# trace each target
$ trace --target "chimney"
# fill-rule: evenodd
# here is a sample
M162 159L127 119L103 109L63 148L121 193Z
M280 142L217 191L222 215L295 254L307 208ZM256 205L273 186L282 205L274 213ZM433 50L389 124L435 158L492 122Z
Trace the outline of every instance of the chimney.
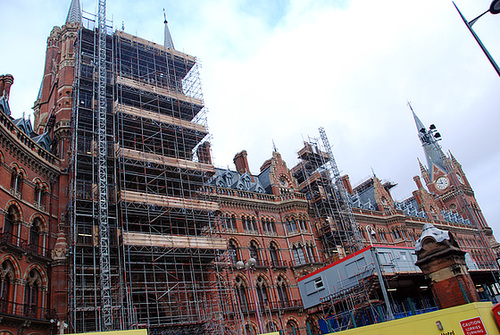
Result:
M416 184L418 189L420 190L423 187L419 176L414 176L413 179L414 180Z
M8 101L10 92L11 85L13 84L14 78L11 74L8 74L0 76L0 94L6 98L4 99Z
M247 171L250 175L249 167L247 159L247 154L246 150L244 150L234 156L233 161L238 173L243 174Z
M353 190L351 184L350 185L350 180L348 175L343 175L341 178L341 180L343 184L344 188L345 188L349 195L351 195L353 194Z
M480 301L475 286L467 269L465 258L466 252L462 251L453 236L451 232L438 229L428 222L424 227L421 237L416 242L415 249L417 256L417 262L415 263L430 280L432 292L438 306L441 309Z

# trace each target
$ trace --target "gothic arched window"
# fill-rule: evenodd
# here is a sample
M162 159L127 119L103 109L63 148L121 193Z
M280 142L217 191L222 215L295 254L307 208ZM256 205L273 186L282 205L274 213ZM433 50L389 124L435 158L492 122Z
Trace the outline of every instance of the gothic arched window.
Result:
M234 265L235 265L237 261L238 261L240 257L239 253L239 249L236 242L234 240L230 239L228 243L228 251L230 260L233 266Z
M270 307L269 302L268 287L263 277L261 276L257 278L256 290L258 303L259 303L261 311L262 312Z
M278 296L279 304L280 302L282 308L286 308L291 306L288 305L290 304L288 290L286 279L281 276L279 276L277 280L277 288Z
M280 266L281 264L279 253L279 249L278 248L274 242L271 242L269 248L271 259L272 265L275 266Z
M41 301L40 297L41 277L38 271L33 269L29 272L27 282L25 288L25 292L24 307L25 315L36 318L40 318L41 310L40 305Z
M249 251L250 257L255 259L256 261L256 265L260 265L260 252L258 244L253 239L250 243Z

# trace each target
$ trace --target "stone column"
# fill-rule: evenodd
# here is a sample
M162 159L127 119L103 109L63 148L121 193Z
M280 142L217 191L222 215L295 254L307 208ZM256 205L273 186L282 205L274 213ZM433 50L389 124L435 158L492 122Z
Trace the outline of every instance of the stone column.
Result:
M468 271L465 261L465 252L460 249L458 244L450 232L438 229L428 222L424 227L421 237L418 240L415 247L417 258L416 266L419 266L423 273L430 278L432 291L437 304L440 309L480 301L474 284Z

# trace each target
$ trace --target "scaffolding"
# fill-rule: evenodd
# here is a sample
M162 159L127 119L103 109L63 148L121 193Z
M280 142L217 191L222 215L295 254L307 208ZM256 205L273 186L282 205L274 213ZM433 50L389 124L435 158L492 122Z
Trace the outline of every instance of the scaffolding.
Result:
M323 144L313 137L304 142L304 147L298 152L299 162L292 171L299 184L300 191L305 194L312 205L314 215L317 219L316 226L328 261L333 261L362 249L361 237L352 211L350 199L344 187L324 129L320 127L320 133Z
M73 131L70 236L70 281L69 296L70 326L72 332L145 328L152 334L210 334L223 332L225 286L220 284L217 274L226 254L226 241L215 235L214 214L219 208L218 202L203 192L203 185L216 172L211 161L206 115L199 76L199 63L196 58L120 31L106 34L105 116L106 126L98 125L97 111L102 104L98 102L99 76L98 30L81 28L78 35L74 91ZM106 302L101 288L108 287L103 278L102 248L100 243L103 227L100 223L98 214L102 193L98 185L103 179L107 196L107 226L109 233L109 313L106 319ZM99 173L99 158L104 156L104 179ZM99 146L99 132L104 129L104 149ZM110 320L109 326L102 320Z

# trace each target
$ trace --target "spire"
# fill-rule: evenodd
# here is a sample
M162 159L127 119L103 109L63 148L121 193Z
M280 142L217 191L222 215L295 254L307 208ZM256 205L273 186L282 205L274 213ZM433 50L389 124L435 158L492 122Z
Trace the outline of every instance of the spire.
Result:
M66 21L66 23L82 23L82 16L80 4L79 0L72 0L69 9Z
M278 152L277 148L275 144L274 139L272 139L273 146L273 150L274 152Z
M164 46L171 49L175 49L174 46L173 42L168 26L168 22L166 18L166 14L165 9L163 9L164 15Z
M448 153L454 167L461 167L461 164L459 163L449 149Z
M441 170L446 173L447 169L445 168L444 155L441 148L437 142L440 140L441 136L437 131L436 133L436 128L434 124L431 124L428 131L422 122L418 117L411 106L410 102L407 103L413 115L414 120L417 128L419 138L422 144L428 165L428 169L427 170L430 175L430 180L433 181L434 179L433 174L434 170L433 166L435 166Z

